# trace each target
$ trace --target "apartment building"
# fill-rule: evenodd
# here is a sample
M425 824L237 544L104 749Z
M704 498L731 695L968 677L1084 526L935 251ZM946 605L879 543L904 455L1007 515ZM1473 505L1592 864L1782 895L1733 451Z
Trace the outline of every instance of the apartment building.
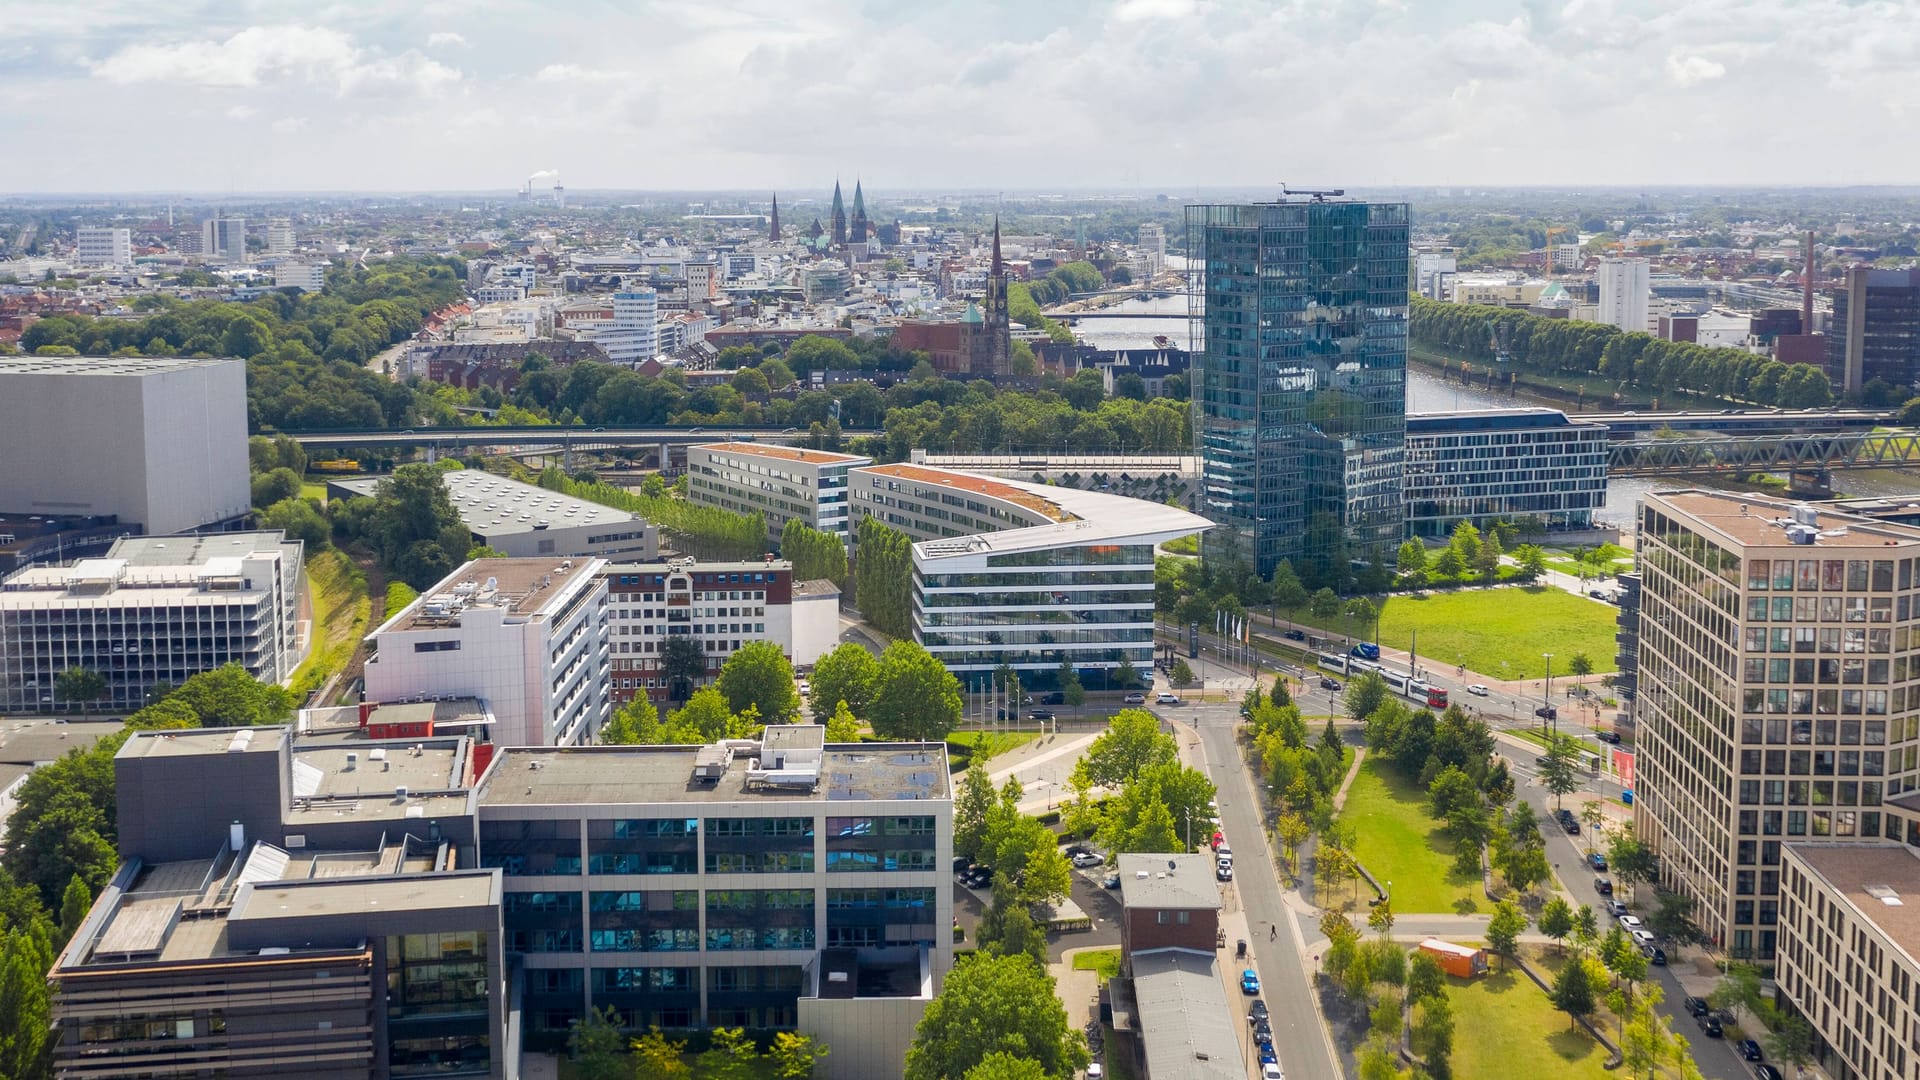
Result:
M497 755L475 789L481 865L503 872L507 948L525 968L524 1028L530 1045L557 1043L586 1010L612 1006L632 1029L716 1026L799 1029L822 1038L832 1049L835 1077L896 1077L921 1011L952 962L952 798L941 744L825 745L823 728L808 724L770 727L761 741L695 747L605 747L559 750L507 749Z
M281 263L274 267L274 283L276 288L295 288L308 292L321 292L325 289L327 265L323 263Z
M75 263L81 266L119 269L132 266L131 231L126 228L100 227L81 227L76 230Z
M644 693L661 705L686 699L698 687L711 683L728 657L747 643L764 640L776 643L796 667L807 668L838 644L839 590L828 581L794 581L790 561L704 562L683 558L660 563L608 565L604 574L610 603L612 664L611 689L616 706ZM682 638L697 643L701 666L697 675L669 669L667 642Z
M613 318L584 323L574 327L574 340L594 343L604 350L611 362L629 366L636 365L652 358L659 353L659 303L657 294L653 290L638 289L615 292L612 297Z
M1410 536L1443 539L1463 520L1481 529L1494 521L1533 517L1551 528L1586 528L1605 501L1609 459L1608 430L1605 425L1571 422L1563 412L1542 408L1517 408L1468 413L1415 414L1407 417L1403 497Z
M276 531L188 536L122 538L101 558L84 559L69 566L27 567L0 581L0 712L72 710L80 703L60 700L54 685L62 672L80 667L104 677L108 693L92 706L126 712L142 707L156 684L177 685L193 675L236 662L265 683L286 683L304 655L299 630L300 607L305 594L301 544Z
M1628 332L1649 332L1650 264L1648 259L1637 257L1609 257L1601 259L1596 274L1600 295L1597 321L1611 325Z
M473 697L485 701L494 718L494 741L534 747L590 743L611 715L608 591L597 559L506 558L470 561L368 635L369 656L364 667L365 699L390 703L440 697Z
M912 538L914 638L966 683L980 684L1004 663L1019 671L1024 686L1051 687L1062 661L1072 663L1088 686L1098 687L1124 661L1143 671L1151 666L1153 645L1153 569L1155 545L1211 528L1209 520L1167 505L1101 492L999 479L918 464L857 467L850 472L852 526L868 515Z
M688 499L693 502L743 514L763 513L771 540L777 543L788 521L799 520L810 527L848 539L848 474L854 468L871 464L871 457L752 443L729 442L688 447Z
M1797 842L1877 841L1887 834L1888 801L1915 790L1920 739L1920 636L1911 632L1920 616L1920 529L1733 493L1685 491L1647 494L1640 509L1636 689L1636 827L1658 854L1661 884L1694 900L1693 918L1708 938L1737 958L1771 963L1778 952L1782 847Z
M235 264L244 264L246 260L246 219L242 217L223 217L217 216L206 220L202 223L201 254Z
M514 558L599 558L647 561L658 556L658 529L633 513L479 470L459 469L442 474L449 498L475 542ZM384 477L370 476L329 481L329 498L374 496Z

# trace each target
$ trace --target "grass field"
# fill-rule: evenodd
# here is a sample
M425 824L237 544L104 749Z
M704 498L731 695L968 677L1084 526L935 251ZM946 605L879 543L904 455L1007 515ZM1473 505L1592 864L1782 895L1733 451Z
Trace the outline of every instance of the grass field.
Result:
M1073 969L1097 972L1101 986L1120 973L1121 957L1120 950L1115 948L1080 952L1075 955L1073 961Z
M1348 792L1339 818L1356 829L1355 855L1381 883L1392 881L1392 909L1397 913L1450 913L1475 910L1485 905L1478 879L1454 877L1451 870L1456 848L1441 832L1439 823L1430 817L1424 793L1416 783L1401 776L1395 768L1370 758L1362 763Z
M295 672L290 686L296 694L303 696L322 686L328 678L348 663L358 642L365 634L371 610L365 575L339 550L330 548L309 557L305 566L312 600L313 618L312 642L307 658Z
M1615 608L1547 585L1437 592L1424 596L1394 595L1386 597L1379 621L1379 644L1406 651L1417 632L1418 655L1424 663L1445 667L1463 663L1471 670L1497 680L1540 678L1544 673L1542 654L1552 652L1556 677L1566 674L1572 654L1584 651L1596 672L1615 671ZM1343 642L1350 631L1359 639L1367 628L1353 627L1344 617L1325 621L1323 629ZM1293 618L1304 624L1317 622L1300 611Z
M1609 1054L1582 1029L1569 1027L1568 1016L1554 1009L1545 993L1519 972L1500 970L1472 982L1448 976L1447 980L1455 1024L1453 1071L1459 1077L1523 1076L1572 1080L1602 1080L1612 1075L1602 1067Z
M308 500L316 500L322 504L327 503L326 484L306 481L301 484L299 497Z

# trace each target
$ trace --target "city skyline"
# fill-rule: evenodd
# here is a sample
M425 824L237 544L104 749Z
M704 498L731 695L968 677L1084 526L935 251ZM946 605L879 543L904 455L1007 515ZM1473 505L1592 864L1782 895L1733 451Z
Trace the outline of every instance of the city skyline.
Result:
M551 171L574 190L814 188L834 173L874 189L1052 187L1124 189L1337 182L1351 186L1750 184L1757 171L1779 185L1898 184L1920 180L1920 150L1872 137L1899 118L1916 78L1903 58L1920 42L1920 10L1889 4L1708 2L1669 12L1652 3L1482 4L1433 8L1359 2L1262 8L1193 0L1054 5L1041 14L1006 4L926 11L846 2L807 6L651 4L634 11L557 12L521 4L403 11L349 3L288 18L276 10L126 2L101 5L11 4L0 15L0 138L36 149L0 165L0 191L513 191L531 174ZM1766 163L1724 148L1769 146L1787 130L1821 130L1823 153ZM1541 137L1557 132L1606 154L1545 154ZM1248 140L1248 119L1286 137ZM1217 108L1223 97L1258 103L1252 110ZM1314 145L1311 161L1287 152Z

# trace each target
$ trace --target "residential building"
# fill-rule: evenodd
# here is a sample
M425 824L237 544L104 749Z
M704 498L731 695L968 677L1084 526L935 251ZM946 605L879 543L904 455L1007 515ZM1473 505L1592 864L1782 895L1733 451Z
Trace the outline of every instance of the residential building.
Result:
M1192 276L1195 390L1197 444L1205 462L1204 513L1219 526L1205 537L1208 557L1247 566L1265 578L1283 558L1312 577L1345 572L1334 563L1375 550L1390 552L1403 540L1402 472L1404 460L1409 254L1407 204L1323 200L1187 207L1188 255L1202 270Z
M443 696L472 697L483 700L495 718L494 741L510 745L560 746L590 743L611 715L608 592L598 559L492 558L469 561L367 636L369 655L364 667L364 696L368 701L393 702Z
M851 471L851 530L867 515L913 539L913 637L969 686L985 683L1002 664L1017 670L1025 686L1050 687L1063 660L1072 664L1089 687L1102 687L1111 671L1126 662L1143 671L1151 665L1153 645L1153 570L1155 545L1211 528L1207 519L1163 504L1101 492L1000 479L920 465L862 466Z
M1189 1080L1239 1080L1247 1075L1236 1008L1228 1002L1217 958L1223 901L1211 856L1188 854L1120 854L1115 861L1121 888L1122 969L1127 981L1115 993L1116 1002L1132 1001L1132 1009L1116 1004L1116 1029L1130 1038L1115 1040L1122 1047L1137 1046L1136 1061L1143 1076Z
M1826 339L1826 367L1837 391L1853 393L1877 378L1892 385L1901 399L1920 386L1920 267L1886 270L1857 265L1847 270L1843 288L1835 292L1832 328Z
M244 264L246 260L246 223L243 217L225 217L217 215L202 222L201 254L235 264Z
M1465 413L1418 414L1407 417L1404 502L1409 536L1443 539L1463 520L1483 530L1491 521L1536 518L1549 528L1588 528L1594 511L1604 506L1609 462L1608 430L1604 425L1572 422L1563 412L1542 408L1518 408Z
M244 362L235 359L52 357L0 357L0 462L0 510L25 514L115 516L130 532L171 533L222 527L243 521L252 512L247 450L247 409Z
M809 527L848 539L848 474L852 468L872 464L869 457L765 444L729 442L688 447L688 501L743 514L761 513L765 517L770 541L777 544L788 521L799 520Z
M1122 915L1121 940L1123 962L1142 953L1165 949L1182 949L1212 957L1215 947L1224 903L1215 876L1214 859L1208 855L1189 853L1170 855L1118 854L1115 867L1120 877Z
M762 640L775 642L796 667L807 668L839 643L839 590L829 581L794 581L791 562L773 559L751 562L704 562L683 558L660 563L608 565L605 574L612 615L612 690L616 706L644 693L661 704L680 701L716 677L725 660L745 644ZM702 669L695 673L670 671L665 661L668 641L683 637L698 643Z
M1814 1034L1814 1057L1827 1075L1855 1080L1908 1080L1919 1066L1920 1010L1914 992L1920 985L1920 915L1909 906L1920 902L1920 852L1898 844L1828 844L1804 842L1785 845L1781 870L1780 943L1774 976L1779 998L1808 1023Z
M266 231L266 247L269 255L289 255L295 250L295 233L290 218L276 217L269 219Z
M77 265L118 269L132 266L131 231L126 228L102 227L80 227L76 231L75 261Z
M1889 801L1915 789L1920 738L1920 680L1920 636L1908 633L1916 619L1920 529L1735 493L1699 490L1647 494L1641 504L1638 538L1638 660L1632 704L1636 713L1635 824L1659 858L1660 885L1693 900L1693 919L1710 941L1736 959L1771 963L1777 954L1781 846L1790 843L1878 841Z
M446 490L474 542L514 558L587 557L647 561L659 556L658 529L633 513L479 470L459 469L442 474ZM329 498L375 496L384 477L368 476L329 481Z
M1414 286L1419 295L1437 301L1449 301L1453 299L1453 286L1458 274L1457 257L1452 248L1416 252L1414 256Z
M1618 327L1624 331L1646 333L1650 328L1648 310L1650 293L1649 280L1649 260L1641 257L1608 257L1600 260L1597 273L1600 295L1597 321Z
M614 747L560 750L502 749L475 788L481 865L504 872L506 943L525 968L524 1024L529 1045L561 1045L571 1024L592 1009L611 1006L632 1030L727 1026L803 1030L832 1047L835 1077L897 1077L918 1018L952 963L952 800L944 749L939 743L828 745L818 724L770 726L759 742L705 747Z
M84 559L70 566L28 567L0 581L0 712L70 710L80 704L61 700L54 686L61 673L78 667L104 677L107 691L94 707L131 711L145 705L155 685L177 685L193 675L238 662L262 682L286 683L303 657L298 623L305 596L301 543L271 532L119 539L104 557Z
M296 288L306 292L319 292L325 289L327 265L323 264L291 263L284 263L274 266L275 288Z
M605 351L610 362L632 366L651 359L659 353L659 307L657 293L648 289L632 289L613 293L613 317L609 320L597 320L575 327L575 340L594 343Z

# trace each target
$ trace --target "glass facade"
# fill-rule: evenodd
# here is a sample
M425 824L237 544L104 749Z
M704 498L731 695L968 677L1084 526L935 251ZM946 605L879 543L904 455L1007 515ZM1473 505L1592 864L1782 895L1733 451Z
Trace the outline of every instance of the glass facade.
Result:
M490 1030L488 1000L488 936L474 931L389 936L385 943L389 1056L392 1076L487 1075L490 1065Z
M1463 520L1483 529L1493 520L1534 517L1550 528L1579 528L1591 525L1593 511L1604 505L1609 461L1608 433L1602 425L1571 423L1564 414L1550 410L1531 410L1516 414L1432 414L1409 419L1406 436L1404 500L1410 536L1443 539Z
M1312 202L1188 206L1188 253L1201 265L1190 292L1197 409L1196 435L1203 462L1203 512L1222 526L1203 534L1207 553L1251 566L1264 577L1284 558L1301 567L1321 567L1380 548L1387 558L1402 538L1404 513L1401 498L1405 427L1405 374L1409 276L1407 204Z

